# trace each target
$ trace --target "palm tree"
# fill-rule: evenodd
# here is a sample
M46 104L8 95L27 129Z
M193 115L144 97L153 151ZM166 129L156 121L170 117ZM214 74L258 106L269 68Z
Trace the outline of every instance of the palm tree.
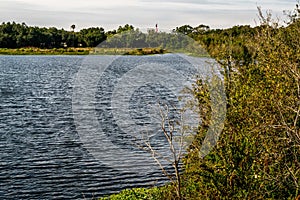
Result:
M71 26L72 31L74 32L74 31L76 27L73 23Z
M73 45L72 46L74 47L75 33L76 32L74 32L76 27L75 24L72 24L71 27L73 34Z

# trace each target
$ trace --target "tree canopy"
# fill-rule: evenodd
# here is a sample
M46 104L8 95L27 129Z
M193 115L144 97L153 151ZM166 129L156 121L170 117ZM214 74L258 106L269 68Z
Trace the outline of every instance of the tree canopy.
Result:
M72 47L94 47L101 43L109 36L115 35L115 34L134 29L132 25L127 24L123 26L121 26L116 30L105 32L104 28L100 27L94 27L80 30L79 32L75 32L76 25L73 24L69 27L73 30L67 31L63 29L58 29L54 27L47 28L43 27L32 26L28 26L24 23L6 22L8 23L3 22L0 26L0 48L11 48L30 47L49 48Z

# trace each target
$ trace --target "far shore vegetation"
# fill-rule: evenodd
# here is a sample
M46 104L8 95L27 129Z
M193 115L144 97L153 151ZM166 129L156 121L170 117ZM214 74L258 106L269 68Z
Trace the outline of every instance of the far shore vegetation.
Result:
M158 48L98 48L84 47L78 48L80 47L59 48L55 48L49 49L33 47L26 47L22 48L18 48L14 49L8 48L0 48L0 55L146 55L161 54L168 53L168 51L164 49Z
M191 37L187 36L186 25L180 28L176 27L171 33L161 32L154 29L148 29L147 33L143 33L139 29L127 24L123 26L119 26L116 30L106 32L102 27L94 27L75 31L76 25L71 25L72 30L68 31L62 29L58 29L54 27L46 28L28 26L24 23L4 22L0 26L0 55L86 55L101 55L105 54L112 55L146 55L170 53L184 53L189 50L196 49L192 54L196 56L208 56L207 51L195 40ZM205 25L199 25L193 29L193 32L209 33L209 27Z

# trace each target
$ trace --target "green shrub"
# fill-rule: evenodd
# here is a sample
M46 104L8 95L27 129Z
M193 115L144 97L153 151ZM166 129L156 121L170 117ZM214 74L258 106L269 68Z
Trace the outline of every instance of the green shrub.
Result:
M299 20L284 28L278 28L276 24L263 18L264 25L259 28L255 38L244 42L249 48L256 49L255 60L247 64L241 65L232 65L237 70L226 77L227 113L224 129L216 147L210 154L203 159L199 158L198 151L202 142L195 141L185 161L184 187L184 196L188 199L295 199L299 195L300 175L300 44L299 40L300 24ZM202 85L198 84L196 96L203 103L206 97L200 94ZM199 135L206 135L205 123L200 130Z
M147 189L145 188L140 188L128 189L124 190L117 194L112 195L108 197L100 198L102 200L156 200L173 199L172 194L172 187L168 185L167 186L159 187L155 187Z

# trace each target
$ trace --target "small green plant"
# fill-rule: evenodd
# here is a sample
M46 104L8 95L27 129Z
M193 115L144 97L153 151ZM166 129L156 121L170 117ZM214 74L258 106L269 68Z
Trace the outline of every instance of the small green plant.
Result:
M117 194L112 195L108 197L105 197L99 199L101 200L156 200L169 199L172 197L170 196L169 196L167 191L170 190L169 186L164 186L162 187L155 187L148 189L144 188L140 188L128 189L124 190Z

